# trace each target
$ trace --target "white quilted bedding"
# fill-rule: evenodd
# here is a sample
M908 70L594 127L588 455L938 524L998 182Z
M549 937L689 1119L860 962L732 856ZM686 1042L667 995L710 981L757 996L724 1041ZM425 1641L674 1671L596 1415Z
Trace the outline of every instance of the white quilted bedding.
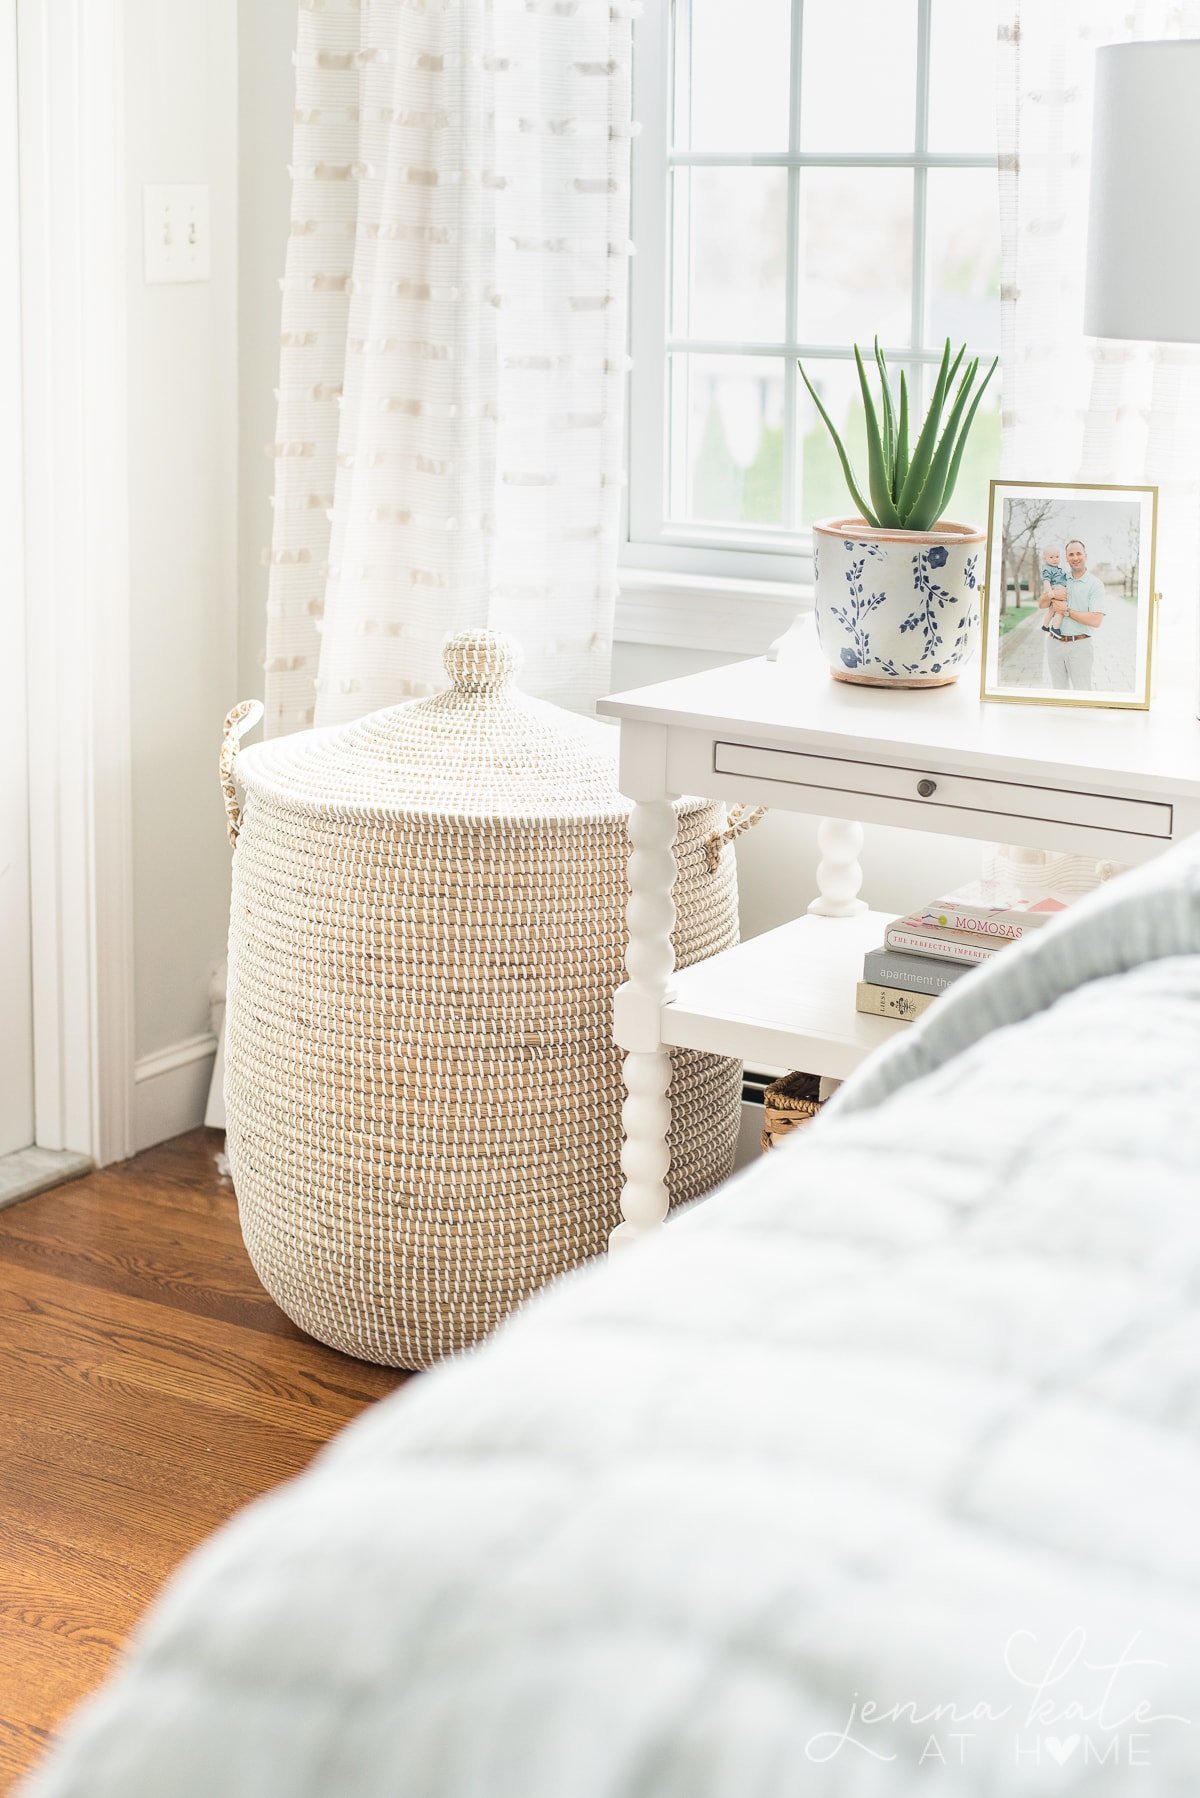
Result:
M841 1798L1200 1793L1200 855L1189 848L1134 876L960 987L809 1132L615 1265L562 1282L473 1357L421 1379L343 1434L307 1477L250 1510L194 1557L149 1617L127 1670L84 1713L31 1790L45 1798L677 1798Z

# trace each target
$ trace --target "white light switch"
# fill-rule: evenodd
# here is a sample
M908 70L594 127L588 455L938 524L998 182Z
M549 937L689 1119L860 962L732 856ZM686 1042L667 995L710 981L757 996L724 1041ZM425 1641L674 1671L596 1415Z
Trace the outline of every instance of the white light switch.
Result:
M202 281L210 278L210 191L207 185L149 185L144 187L144 237L145 281L152 284Z

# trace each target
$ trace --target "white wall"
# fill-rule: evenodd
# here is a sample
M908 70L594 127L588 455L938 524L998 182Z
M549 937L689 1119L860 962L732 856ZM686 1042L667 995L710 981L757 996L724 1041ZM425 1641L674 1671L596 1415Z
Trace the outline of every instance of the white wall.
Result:
M271 466L263 450L273 433L279 350L279 289L288 223L295 0L125 0L127 177L130 551L132 659L136 1058L135 1144L140 1147L201 1121L211 1065L210 978L225 957L230 861L216 772L221 720L235 699L262 695L266 580L260 552L269 543ZM143 270L142 189L158 183L204 183L211 189L211 279L204 283L146 286Z
M130 554L132 649L134 884L136 947L136 1052L143 1071L162 1072L161 1053L189 1045L201 1055L209 1025L209 972L224 954L230 865L215 767L222 717L237 695L238 568L237 261L237 0L125 0L126 60ZM142 270L142 187L148 183L207 183L211 188L212 277L205 283L146 286Z

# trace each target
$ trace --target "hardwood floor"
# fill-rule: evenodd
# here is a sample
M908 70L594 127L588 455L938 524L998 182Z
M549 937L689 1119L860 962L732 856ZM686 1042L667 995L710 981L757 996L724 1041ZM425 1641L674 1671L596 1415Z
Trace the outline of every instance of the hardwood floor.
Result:
M136 1619L178 1560L244 1503L303 1468L321 1444L366 1405L395 1387L404 1375L349 1359L304 1337L264 1294L242 1246L232 1186L216 1169L221 1134L199 1130L111 1168L0 1211L0 1791L39 1758L57 1722L104 1676Z

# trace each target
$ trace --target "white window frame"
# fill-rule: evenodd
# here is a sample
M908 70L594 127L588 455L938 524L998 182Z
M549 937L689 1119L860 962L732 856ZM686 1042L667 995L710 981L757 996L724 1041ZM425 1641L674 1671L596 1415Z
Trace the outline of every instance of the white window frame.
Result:
M630 337L632 364L627 412L629 483L621 558L623 599L618 632L624 640L667 641L667 627L692 617L692 646L705 648L764 647L763 632L811 601L812 557L810 530L672 524L666 517L668 420L668 355L679 350L784 358L785 416L794 420L798 356L851 360L852 347L802 343L795 336L798 272L794 246L798 230L799 172L806 167L900 168L914 170L912 343L920 344L925 326L926 176L930 168L995 168L995 153L940 154L927 150L931 0L917 0L916 120L913 151L890 153L822 153L799 150L803 0L791 0L791 97L788 150L739 154L677 151L670 143L673 20L686 18L686 0L657 0L637 22L633 74L633 109L642 129L633 146L631 207L633 240L638 249L631 266ZM672 168L777 166L788 170L786 318L790 337L782 343L720 343L672 336L669 331L670 179ZM939 361L939 350L884 345L889 354L920 370ZM788 428L784 471L786 507L796 498L795 431ZM741 600L740 617L730 614L730 600ZM921 404L920 380L914 386L914 404Z

